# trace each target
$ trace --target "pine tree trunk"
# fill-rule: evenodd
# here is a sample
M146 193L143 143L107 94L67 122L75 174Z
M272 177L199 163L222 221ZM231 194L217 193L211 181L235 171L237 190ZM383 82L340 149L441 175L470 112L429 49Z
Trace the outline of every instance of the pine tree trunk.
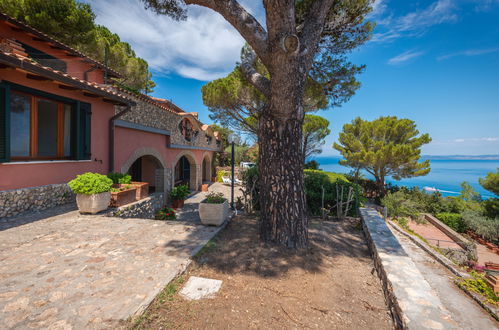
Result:
M261 216L260 232L262 240L293 248L305 248L308 243L308 222L305 212L306 206L303 181L302 118L288 118L284 120L275 116L278 111L271 106L261 117L259 123L259 143L260 194ZM300 114L300 110L292 112Z

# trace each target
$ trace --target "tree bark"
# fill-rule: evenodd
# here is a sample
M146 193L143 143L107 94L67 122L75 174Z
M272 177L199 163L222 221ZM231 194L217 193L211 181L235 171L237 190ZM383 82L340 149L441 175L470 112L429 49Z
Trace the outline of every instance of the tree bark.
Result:
M272 115L272 106L269 111L265 111L260 120L259 138L260 200L261 211L260 220L260 232L262 240L293 248L305 248L308 243L308 220L305 213L306 207L303 180L303 157L301 145L302 141L302 121L295 119L283 121Z

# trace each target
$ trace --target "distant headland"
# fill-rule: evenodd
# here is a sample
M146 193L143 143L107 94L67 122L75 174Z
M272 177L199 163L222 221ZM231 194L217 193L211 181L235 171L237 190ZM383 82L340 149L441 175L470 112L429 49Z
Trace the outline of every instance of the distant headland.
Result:
M423 155L422 158L432 160L438 160L442 159L449 160L499 160L499 155Z

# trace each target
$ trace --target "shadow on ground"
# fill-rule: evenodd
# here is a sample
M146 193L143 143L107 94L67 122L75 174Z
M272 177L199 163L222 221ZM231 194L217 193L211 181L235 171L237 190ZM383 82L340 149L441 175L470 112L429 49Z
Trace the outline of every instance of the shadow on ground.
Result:
M238 216L202 250L195 256L195 262L227 274L236 273L244 273L266 277L274 277L281 276L293 269L302 269L308 272L320 272L327 256L328 260L344 257L355 258L370 262L371 260L359 220L355 219L347 219L342 222L312 221L309 226L309 248L302 250L294 250L264 243L259 240L259 232L258 219L253 216ZM170 241L165 247L180 250L188 248L187 239L183 241ZM194 230L191 234L196 235Z

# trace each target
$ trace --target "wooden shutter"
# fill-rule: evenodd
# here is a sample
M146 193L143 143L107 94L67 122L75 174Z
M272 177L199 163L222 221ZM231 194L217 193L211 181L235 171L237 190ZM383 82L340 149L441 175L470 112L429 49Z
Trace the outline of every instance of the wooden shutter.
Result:
M10 98L9 87L4 85L0 85L0 162L8 162L10 159Z
M78 107L77 116L77 150L76 154L78 160L91 160L91 116L92 114L91 109L91 105L87 103L80 102Z

